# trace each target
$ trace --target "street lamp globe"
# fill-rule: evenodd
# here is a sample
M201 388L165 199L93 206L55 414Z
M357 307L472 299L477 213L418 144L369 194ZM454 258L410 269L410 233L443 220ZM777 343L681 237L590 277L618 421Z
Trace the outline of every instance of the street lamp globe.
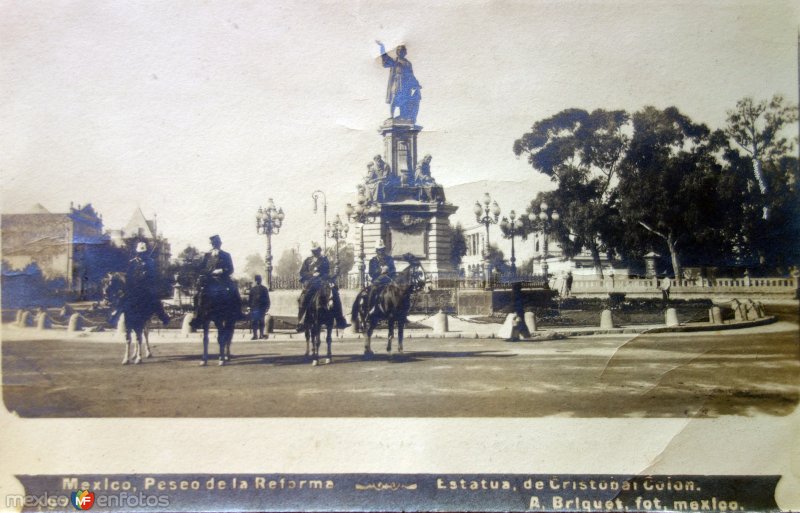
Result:
M496 201L492 201L492 213L495 218L499 216L501 211L499 206Z
M478 201L477 200L474 206L473 211L476 216L476 217L480 217L483 212L483 209Z
M553 211L553 212L551 215L551 219L554 221L558 221L560 218L560 216L558 212L557 211Z

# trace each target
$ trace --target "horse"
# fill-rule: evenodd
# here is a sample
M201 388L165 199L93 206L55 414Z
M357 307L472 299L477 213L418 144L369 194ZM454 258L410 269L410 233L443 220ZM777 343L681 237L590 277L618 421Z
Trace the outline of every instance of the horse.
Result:
M226 283L214 279L210 279L201 285L195 298L197 316L192 320L191 326L195 328L202 328L203 334L203 353L201 366L207 365L210 324L213 322L218 332L219 356L219 363L220 367L232 359L230 350L236 322L243 318L241 311L241 300L234 282Z
M409 263L408 267L399 273L391 282L386 285L379 295L374 306L368 304L368 289L362 290L356 298L352 308L352 319L359 331L366 333L364 356L369 357L374 354L371 348L371 337L378 322L382 319L388 320L388 334L387 353L391 354L395 323L397 324L398 342L398 352L403 354L403 340L404 328L411 305L411 296L413 292L423 289L429 291L430 284L418 259L409 254L400 257Z
M327 356L324 362L326 364L332 363L331 345L332 341L332 330L334 325L335 319L333 308L333 296L330 284L324 284L312 293L306 313L306 324L305 333L307 345L306 350L306 357L309 357L309 349L311 349L312 365L317 366L319 362L319 348L321 344L321 334L323 324L326 328Z
M119 272L113 272L106 275L102 281L102 286L104 302L110 305L111 309L119 313L117 324L119 328L125 332L125 353L122 364L126 365L132 360L135 365L141 363L141 346L144 339L147 358L152 356L149 344L149 318L156 313L156 308L147 291L141 288L128 290L125 273ZM132 341L131 332L136 333L136 343L132 355L130 349Z

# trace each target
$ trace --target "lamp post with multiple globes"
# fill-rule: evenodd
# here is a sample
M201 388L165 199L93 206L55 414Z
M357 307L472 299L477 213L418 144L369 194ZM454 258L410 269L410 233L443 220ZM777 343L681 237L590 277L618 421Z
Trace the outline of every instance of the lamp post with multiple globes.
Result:
M333 222L326 223L326 236L334 240L335 242L335 252L334 275L338 275L339 269L339 240L346 238L349 229L349 225L341 220L340 216L337 214Z
M272 288L272 259L273 261L271 238L279 233L283 221L285 216L282 208L276 208L273 199L269 198L267 208L259 207L256 220L257 222L257 232L266 235L267 241L265 263L267 286L268 290Z
M482 202L476 201L473 209L477 222L484 225L486 229L486 233L484 249L484 272L485 288L491 288L490 272L489 268L490 264L489 259L489 225L499 223L500 208L496 201L493 202L488 192L482 197Z
M554 210L551 212L547 203L542 201L538 207L538 213L532 212L527 216L532 223L541 222L543 236L542 253L542 269L546 284L548 279L548 265L547 260L548 256L548 243L549 235L553 228L554 223L558 222L560 218L559 213Z
M508 218L504 217L500 223L500 227L505 237L511 239L511 257L510 261L511 265L511 271L512 275L516 275L515 254L515 236L522 235L523 223L522 217L517 218L514 210L511 210Z
M360 235L359 240L359 253L358 258L359 284L362 289L366 283L365 272L365 266L364 229L365 224L375 222L381 212L380 206L376 203L369 202L363 193L359 193L356 205L348 203L345 210L348 220L359 224Z

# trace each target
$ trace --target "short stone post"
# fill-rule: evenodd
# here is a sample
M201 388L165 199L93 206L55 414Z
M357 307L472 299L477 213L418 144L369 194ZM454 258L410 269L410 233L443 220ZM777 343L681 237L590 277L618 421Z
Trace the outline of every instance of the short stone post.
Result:
M723 322L721 310L719 306L713 306L709 311L709 322L712 324L722 324Z
M448 332L448 319L446 314L441 310L433 316L433 330L434 334L443 334Z
M53 326L47 312L43 311L37 314L36 319L36 325L39 330L49 329Z
M22 314L20 318L20 324L19 322L20 327L28 327L32 325L32 323L33 325L31 312L30 312L26 310Z
M191 323L194 318L194 313L187 313L184 317L183 322L182 320L181 335L186 339L190 334L194 332L194 330L191 326Z
M25 311L26 310L19 309L21 310L17 310L16 315L15 323L17 326L24 327L22 323L22 317Z
M497 333L497 337L503 339L509 339L513 337L514 326L516 314L512 313L509 313L506 318L505 321L498 331Z
M67 332L74 332L81 331L83 327L83 321L81 315L78 313L74 313L69 317L68 328Z
M533 334L536 330L536 320L534 312L528 311L530 312L525 312L524 316L524 320L527 327L530 333Z
M264 317L265 334L270 334L274 333L274 319L272 315L268 313L266 313Z
M677 316L677 312L675 308L667 308L665 315L665 322L666 326L675 326L679 325L678 317Z
M600 329L610 329L614 328L611 310L606 309L601 312Z

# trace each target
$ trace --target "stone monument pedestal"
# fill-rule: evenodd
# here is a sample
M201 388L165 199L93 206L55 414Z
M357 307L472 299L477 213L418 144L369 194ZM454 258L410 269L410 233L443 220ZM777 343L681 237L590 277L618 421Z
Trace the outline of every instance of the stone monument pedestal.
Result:
M409 201L410 202L386 203L381 206L381 213L374 223L364 224L364 247L366 255L371 256L376 253L375 248L379 240L383 240L390 254L399 259L406 254L410 254L419 259L424 270L429 273L447 273L456 271L450 262L451 232L449 218L458 208L447 204L437 204Z
M377 156L368 168L375 175L361 186L363 191L372 191L359 199L360 204L374 213L363 228L363 247L367 260L374 255L377 243L382 239L388 251L399 263L398 270L402 269L402 256L409 254L417 258L427 273L451 273L456 271L450 261L451 241L452 236L449 218L459 208L446 202L443 188L435 182L430 172L431 157L427 156L418 164L417 137L422 128L407 120L391 117L381 125L380 129L384 142L384 156Z

